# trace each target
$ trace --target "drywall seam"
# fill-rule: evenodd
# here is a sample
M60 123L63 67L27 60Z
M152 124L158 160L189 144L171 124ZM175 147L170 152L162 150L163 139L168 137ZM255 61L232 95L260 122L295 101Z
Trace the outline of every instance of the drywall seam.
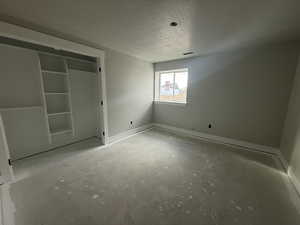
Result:
M195 138L202 140L220 144L227 145L253 151L253 150L258 152L271 154L278 155L281 151L277 148L256 144L250 143L251 142L242 141L224 137L208 134L190 130L167 125L158 123L154 123L154 126L163 129L182 135Z
M124 132L122 132L116 135L109 137L109 144L107 145L111 145L126 139L141 133L153 128L153 124L151 123L132 129L128 130Z

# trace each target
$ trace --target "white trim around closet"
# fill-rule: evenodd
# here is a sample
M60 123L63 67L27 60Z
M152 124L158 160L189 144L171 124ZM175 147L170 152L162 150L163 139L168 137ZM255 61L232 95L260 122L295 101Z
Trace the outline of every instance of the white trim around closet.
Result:
M103 144L108 144L108 127L107 103L105 75L105 52L102 50L94 48L84 45L73 42L59 38L46 34L35 31L19 26L0 21L0 36L28 42L56 49L57 50L62 50L93 57L97 58L97 69L99 77L99 84L101 84L101 88L100 88L102 99L99 99L99 103L101 111L102 116L100 124L102 131L100 136L102 140ZM100 105L101 101L103 103Z
M10 154L8 145L4 126L2 118L0 112L0 166L1 178L0 182L1 184L9 182L13 180L14 178L14 177L11 165L10 164Z

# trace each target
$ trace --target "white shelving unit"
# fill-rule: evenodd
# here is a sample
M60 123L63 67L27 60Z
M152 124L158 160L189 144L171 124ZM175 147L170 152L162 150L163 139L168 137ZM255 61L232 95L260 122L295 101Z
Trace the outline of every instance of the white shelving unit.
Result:
M45 92L45 95L68 95L68 93L66 92Z
M47 125L49 142L52 143L52 137L55 135L60 135L70 133L74 136L74 127L72 109L71 96L70 79L68 71L68 68L65 57L44 53L39 53L39 57L41 74L41 82L43 102L45 113L45 117Z
M32 110L40 108L42 108L42 106L29 106L25 107L14 107L4 108L0 108L0 112L3 111L10 111L25 110Z
M70 112L62 112L58 113L48 113L48 117L51 116L56 116L63 115L70 114Z
M48 70L42 70L43 73L46 73L56 75L69 75L65 72L61 72Z

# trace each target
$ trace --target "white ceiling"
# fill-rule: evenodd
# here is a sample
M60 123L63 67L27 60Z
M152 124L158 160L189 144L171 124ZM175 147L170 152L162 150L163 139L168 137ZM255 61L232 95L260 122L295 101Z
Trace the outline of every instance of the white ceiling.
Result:
M294 40L300 39L300 0L166 0L50 0L46 1L40 0L0 0L0 19L13 23L75 41L91 45L95 47L108 47L151 62L164 61L183 57L182 53L189 51L194 51L196 55L201 55L244 47ZM172 27L168 25L173 21L178 22L178 27Z

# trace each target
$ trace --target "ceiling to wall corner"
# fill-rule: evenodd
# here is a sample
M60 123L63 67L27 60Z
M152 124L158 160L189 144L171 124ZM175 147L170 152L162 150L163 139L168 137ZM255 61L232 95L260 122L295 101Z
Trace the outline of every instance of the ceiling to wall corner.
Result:
M183 53L191 51L196 55L205 55L234 49L260 45L271 44L288 41L294 41L300 39L300 0L229 0L225 1L213 0L78 0L53 0L49 1L33 0L22 1L18 0L0 0L0 19L4 21L22 26L95 47L106 47L152 62L166 61L185 57ZM178 26L170 26L170 22L177 22Z

